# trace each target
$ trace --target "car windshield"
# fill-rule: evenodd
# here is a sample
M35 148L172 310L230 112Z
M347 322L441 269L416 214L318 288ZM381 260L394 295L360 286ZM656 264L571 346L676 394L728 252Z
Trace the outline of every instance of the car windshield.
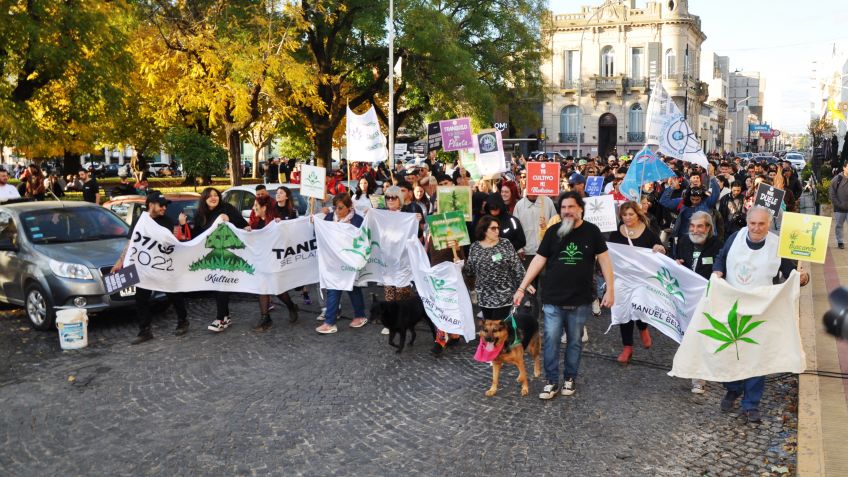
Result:
M40 210L21 214L21 220L28 239L35 244L45 244L78 242L127 237L129 230L129 226L114 214L103 208L97 207L89 208L60 208Z

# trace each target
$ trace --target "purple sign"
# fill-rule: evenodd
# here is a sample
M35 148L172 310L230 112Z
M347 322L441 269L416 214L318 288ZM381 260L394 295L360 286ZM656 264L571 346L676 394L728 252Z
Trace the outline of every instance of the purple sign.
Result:
M470 118L460 118L456 119L439 121L441 132L443 151L465 150L473 148L473 144L471 124Z

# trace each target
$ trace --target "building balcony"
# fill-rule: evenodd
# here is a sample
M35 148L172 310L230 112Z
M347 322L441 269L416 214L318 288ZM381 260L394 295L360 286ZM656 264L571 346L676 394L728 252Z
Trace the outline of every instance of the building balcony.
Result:
M580 87L580 81L576 80L565 80L565 79L560 81L560 89L568 91L577 91Z
M627 132L627 142L632 143L645 143L646 132Z
M648 88L648 84L649 82L647 78L625 78L625 85L628 90L640 89L644 91Z
M590 95L594 98L598 92L609 92L617 94L619 96L623 96L624 89L625 77L620 75L618 76L613 76L609 77L605 76L593 76L588 83L588 88Z
M559 133L558 138L560 143L567 144L572 143L576 143L578 137L577 133ZM584 134L580 134L580 141L584 143Z

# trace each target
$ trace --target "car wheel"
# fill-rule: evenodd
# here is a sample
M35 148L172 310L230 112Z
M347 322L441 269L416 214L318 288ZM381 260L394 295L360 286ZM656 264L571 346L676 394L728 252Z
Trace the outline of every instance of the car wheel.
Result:
M26 292L25 308L27 316L31 324L35 329L44 331L52 329L55 319L55 314L51 300L40 285L33 283L27 287Z

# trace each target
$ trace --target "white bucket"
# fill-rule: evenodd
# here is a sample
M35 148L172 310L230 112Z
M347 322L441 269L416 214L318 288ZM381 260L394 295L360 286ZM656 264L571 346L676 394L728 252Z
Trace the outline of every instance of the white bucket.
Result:
M75 309L63 309L57 311L56 324L58 331L60 341L60 345L63 350L81 349L88 346L87 324L88 320L86 309L73 308Z

